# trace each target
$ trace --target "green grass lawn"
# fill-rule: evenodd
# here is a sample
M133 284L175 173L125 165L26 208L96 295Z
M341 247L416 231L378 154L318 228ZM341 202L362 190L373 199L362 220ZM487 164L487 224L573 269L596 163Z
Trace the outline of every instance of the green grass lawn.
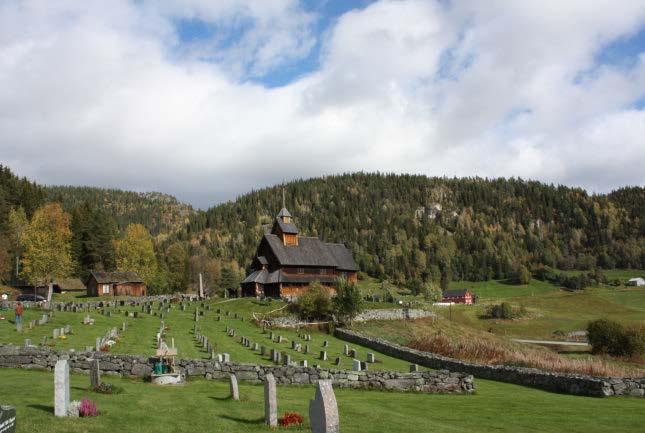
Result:
M268 349L275 348L290 354L293 361L307 360L310 366L317 364L324 368L337 368L333 363L336 357L342 358L340 368L351 368L351 358L343 354L345 342L319 330L306 330L312 337L312 341L306 341L298 336L298 331L291 329L274 329L275 334L283 337L283 343L271 341L269 332L265 333L252 322L252 313L265 313L284 306L282 302L260 302L246 298L223 302L214 300L204 305L211 305L211 310L205 310L198 301L189 305L185 311L181 311L177 304L173 304L170 313L165 312L164 322L168 329L165 340L170 345L173 338L180 358L192 359L209 358L209 354L196 343L193 332L195 307L205 312L197 322L202 334L208 337L218 353L229 353L233 362L272 364L268 356L261 357L259 352L242 346L239 337L244 336ZM23 321L23 332L19 334L15 330L12 312L4 312L7 319L0 321L0 343L24 344L24 340L29 337L34 345L41 341L42 336L46 336L53 348L82 350L87 346L94 347L96 338L112 327L121 328L123 321L127 321L127 329L120 340L110 351L117 353L154 355L155 351L156 333L161 323L160 317L152 315L162 313L155 306L151 315L140 313L139 318L125 318L125 310L140 311L140 309L125 307L112 308L112 317L104 316L95 310L89 313L95 321L94 325L82 325L85 313L57 312L48 324L29 330L27 326L28 322L41 316L44 311L27 309ZM357 345L350 345L357 350L359 359L366 360L367 352L375 352L377 362L370 365L370 369L408 371L410 364ZM52 329L72 324L73 334L64 339L52 340ZM303 346L310 345L310 353L306 354L290 349L293 339ZM226 336L226 325L236 330L236 337ZM321 361L318 356L321 350L327 350L328 361ZM218 307L222 312L220 321L216 321ZM328 340L328 348L323 348L324 340ZM235 313L239 315L239 319L234 318ZM228 317L224 311L229 311Z
M508 384L476 380L477 392L473 395L401 393L336 389L342 432L359 432L563 432L641 432L645 421L645 400L636 398L596 398L561 395ZM90 398L97 403L101 415L97 418L63 419L53 417L53 374L48 372L0 369L0 381L3 385L2 403L17 406L17 433L142 432L259 432L272 430L263 424L263 386L240 383L241 401L230 401L227 381L194 380L177 387L159 387L136 380L104 377L104 381L112 382L123 387L124 393L117 395L101 395L87 391L89 380L87 376L71 375L72 399ZM277 390L279 415L293 410L304 416L305 423L299 431L309 431L308 402L314 395L314 386L279 386Z

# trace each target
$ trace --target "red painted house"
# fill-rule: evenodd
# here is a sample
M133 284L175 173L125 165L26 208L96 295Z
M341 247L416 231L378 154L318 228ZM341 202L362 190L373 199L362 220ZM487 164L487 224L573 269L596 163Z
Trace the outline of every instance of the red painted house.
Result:
M134 272L104 272L92 271L89 276L86 283L87 295L91 297L104 296L146 296L147 289L145 284L141 278Z
M472 293L469 289L459 289L457 290L447 290L443 292L442 298L442 302L446 303L450 302L458 304L473 304L474 300L474 297Z

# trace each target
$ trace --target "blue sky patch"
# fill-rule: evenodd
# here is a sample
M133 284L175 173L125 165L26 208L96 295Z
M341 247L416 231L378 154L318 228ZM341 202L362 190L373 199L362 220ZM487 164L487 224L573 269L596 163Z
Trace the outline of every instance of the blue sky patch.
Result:
M320 66L320 55L324 35L336 22L340 16L354 9L363 9L376 0L327 0L323 1L315 0L305 0L300 4L304 10L317 15L312 31L316 38L316 42L306 57L289 62L271 70L260 76L249 76L241 77L242 81L250 81L259 83L269 88L285 86L303 76L318 70ZM233 25L225 26L194 18L175 20L175 26L181 47L212 41L214 49L218 48L224 50L235 45L254 24L251 20L236 21ZM215 51L212 56L205 56L199 58L203 61L217 61L218 57Z

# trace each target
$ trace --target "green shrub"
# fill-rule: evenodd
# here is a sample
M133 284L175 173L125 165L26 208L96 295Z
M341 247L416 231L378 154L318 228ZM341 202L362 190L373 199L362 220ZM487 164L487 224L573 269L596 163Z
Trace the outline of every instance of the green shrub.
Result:
M645 326L641 325L628 328L625 331L625 343L624 351L626 356L641 356L645 354Z
M347 323L352 321L354 317L362 311L363 305L360 289L354 284L350 283L345 278L339 278L337 281L337 291L336 295L333 299L334 312L338 321L342 323Z
M645 355L645 327L641 326L629 327L625 327L617 322L604 319L599 319L589 323L587 329L589 342L592 347L592 353L601 354L608 354L614 356L625 356L629 357Z
M516 312L512 306L507 302L502 302L501 304L497 304L488 306L484 317L492 318L505 319L511 319L520 316L520 311Z
M304 320L309 320L324 319L330 316L332 312L332 305L331 298L328 291L318 283L312 283L307 291L289 306L289 310L297 315Z

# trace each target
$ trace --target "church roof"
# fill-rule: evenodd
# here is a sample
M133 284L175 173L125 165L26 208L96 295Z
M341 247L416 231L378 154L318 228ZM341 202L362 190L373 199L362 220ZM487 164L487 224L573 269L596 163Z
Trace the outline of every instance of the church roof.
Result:
M97 283L141 283L144 281L134 272L107 272L91 271L90 274L90 279L92 276L96 279Z
M334 276L319 276L297 275L286 274L280 270L270 272L264 269L251 272L240 284L253 283L269 284L282 283L307 283L315 281L318 281L322 283L331 283L335 281Z
M287 266L335 267L341 270L356 271L357 267L350 250L342 244L326 243L317 238L311 237L298 237L298 245L293 245L285 246L278 235L266 234L263 239L269 245L280 265Z
M284 207L280 210L280 211L277 217L280 218L285 216L290 217L292 216L288 210Z
M274 228L276 224L277 225L283 233L290 234L298 234L298 230L294 223L290 222L291 223L287 223L283 222L279 217L275 219Z

